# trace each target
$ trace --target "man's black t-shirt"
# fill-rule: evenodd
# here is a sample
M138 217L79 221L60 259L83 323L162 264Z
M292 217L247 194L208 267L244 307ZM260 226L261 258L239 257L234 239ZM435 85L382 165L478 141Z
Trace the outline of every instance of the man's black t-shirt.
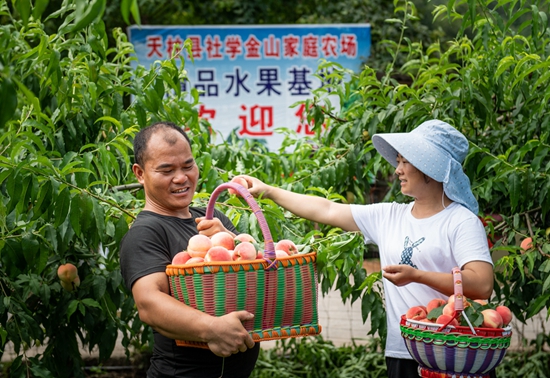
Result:
M151 273L165 272L175 254L186 249L189 238L198 233L195 218L205 216L206 208L190 208L191 218L185 219L157 214L149 211L140 212L126 235L122 238L120 253L120 262L122 275L126 286L130 289L136 280ZM154 336L154 347L148 378L173 377L221 377L223 367L223 377L245 378L249 376L255 365L259 352L259 344L243 353L238 353L224 359L213 354L210 350L198 348L177 346L175 340L168 338L153 330ZM214 217L220 219L226 228L234 233L238 233L231 221L221 212L215 210Z

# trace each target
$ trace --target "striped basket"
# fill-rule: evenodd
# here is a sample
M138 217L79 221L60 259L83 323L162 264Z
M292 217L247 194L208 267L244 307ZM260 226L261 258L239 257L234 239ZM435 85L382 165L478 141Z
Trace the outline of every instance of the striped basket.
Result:
M304 336L319 335L322 327L318 324L318 313L317 309L318 295L316 260L316 253L298 254L276 259L274 245L267 223L260 208L249 192L241 185L230 182L218 186L212 194L206 210L206 219L212 219L216 199L223 190L231 188L237 191L248 203L258 220L264 239L264 258L250 261L232 262L209 262L186 265L168 265L166 271L169 278L171 295L185 304L214 316L221 316L233 311L245 310L255 315L253 319L243 323L255 342ZM177 340L176 345L208 348L206 343Z
M512 330L510 326L503 328L484 328L469 326L456 326L436 324L408 319L403 315L400 322L401 333L410 354L419 364L419 376L427 378L488 378L490 373L494 370L504 357L512 336ZM463 310L462 284L459 268L453 270L455 280L455 317Z

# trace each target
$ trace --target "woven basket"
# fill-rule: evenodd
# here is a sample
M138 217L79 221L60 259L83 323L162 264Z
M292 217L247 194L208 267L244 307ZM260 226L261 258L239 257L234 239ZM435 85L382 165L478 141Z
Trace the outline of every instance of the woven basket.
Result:
M443 325L407 319L403 314L400 323L401 334L410 354L420 365L419 372L420 376L428 378L485 378L502 360L510 343L512 332L511 327L499 328L482 328L476 327ZM463 311L461 279L459 268L453 270L455 281L455 313Z
M207 206L205 218L212 219L216 199L223 190L231 188L237 191L248 203L258 220L264 239L264 258L250 261L230 262L210 262L182 265L168 265L166 271L169 278L171 295L187 305L214 316L221 316L234 311L245 310L255 315L253 319L242 323L255 342L304 336L319 335L322 327L318 324L318 313L317 309L318 295L316 260L316 253L298 254L276 259L274 245L267 223L260 208L249 192L242 186L231 182L222 184L214 190ZM177 340L176 345L208 348L206 343Z

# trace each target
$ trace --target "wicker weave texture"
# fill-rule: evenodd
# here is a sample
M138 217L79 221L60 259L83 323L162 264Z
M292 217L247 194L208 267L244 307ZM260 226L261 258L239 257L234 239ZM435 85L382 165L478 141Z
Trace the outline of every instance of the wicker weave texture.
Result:
M423 326L417 322L411 322L403 318L400 325L401 333L410 354L427 371L433 370L459 378L463 373L465 377L483 376L495 369L504 357L511 340L511 328L505 329L492 329L476 328L477 335L473 335L468 327L448 327L444 330L439 332L430 329L429 325Z
M248 191L242 186L232 183L225 183L215 189L207 206L206 219L212 219L215 200L221 191L230 188L237 190L250 206L258 220L264 239L264 258L251 261L227 262L212 262L189 265L169 265L166 270L169 280L171 295L187 305L213 316L222 316L230 312L244 310L254 314L254 318L242 324L256 342L302 336L318 335L321 331L321 327L318 323L318 282L315 252L275 259L274 244L266 221L260 208ZM177 341L177 345L207 348L205 343Z
M245 310L255 314L254 319L243 324L248 331L258 332L262 330L299 325L314 325L318 323L317 304L318 300L317 285L317 273L315 263L315 254L311 253L277 260L277 270L265 270L266 262L255 262L229 265L227 271L217 266L203 266L192 268L193 274L188 269L170 268L167 271L173 296L187 305L214 316L221 316L233 311Z

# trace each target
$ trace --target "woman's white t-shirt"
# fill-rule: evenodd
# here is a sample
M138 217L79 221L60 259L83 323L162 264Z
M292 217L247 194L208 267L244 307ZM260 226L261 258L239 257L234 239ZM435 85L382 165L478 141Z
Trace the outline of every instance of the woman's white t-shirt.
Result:
M355 222L363 234L366 243L375 243L379 248L381 267L399 264L407 264L424 271L445 272L450 273L454 267L463 267L466 263L474 261L485 261L493 265L484 228L478 217L460 204L453 203L442 211L428 218L420 219L413 217L411 213L414 202L409 204L389 203L381 203L366 205L352 205L351 209ZM423 284L413 283L399 287L383 278L388 331L385 352L386 357L412 359L400 334L399 324L401 316L412 306L425 305L433 298L448 298L445 295Z

